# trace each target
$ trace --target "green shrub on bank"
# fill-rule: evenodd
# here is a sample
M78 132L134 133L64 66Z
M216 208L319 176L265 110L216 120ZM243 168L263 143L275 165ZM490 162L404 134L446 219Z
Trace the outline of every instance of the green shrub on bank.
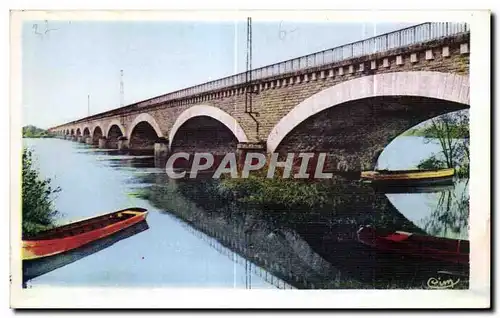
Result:
M51 180L41 178L38 171L33 166L33 156L31 150L24 148L22 155L22 231L23 237L30 236L47 229L53 226L55 218L59 214L53 207L51 196L60 191L60 188L52 188L50 184Z
M22 128L23 138L51 138L55 137L55 134L43 129L30 125L29 125Z

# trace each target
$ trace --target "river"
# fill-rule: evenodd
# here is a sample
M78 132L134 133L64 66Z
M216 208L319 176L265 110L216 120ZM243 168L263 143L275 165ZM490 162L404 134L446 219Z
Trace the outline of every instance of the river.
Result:
M275 223L255 217L241 221L230 212L233 202L220 202L204 198L199 186L165 182L165 170L155 167L153 158L149 156L120 155L115 151L101 150L70 141L57 139L23 139L24 145L34 150L35 164L43 177L52 179L52 185L63 190L55 196L54 205L61 214L60 224L133 206L144 207L150 211L147 220L149 228L69 264L29 280L28 288L42 285L61 286L165 287L285 288L335 288L349 281L364 282L360 286L367 287L374 278L367 279L339 260L328 258L332 252L325 249L326 235L309 229L285 228L277 232ZM454 187L434 193L413 193L381 194L382 198L376 197L378 201L388 199L396 209L391 218L410 228L419 228L431 235L450 237L467 238L468 206L464 207L463 200L468 198L468 185L463 181L456 181ZM393 169L414 168L417 162L440 150L437 144L426 144L421 137L398 137L386 148L379 158L379 167ZM252 235L248 235L248 222L252 222ZM387 284L399 284L398 280ZM224 216L225 210L231 217ZM137 195L145 192L149 195Z

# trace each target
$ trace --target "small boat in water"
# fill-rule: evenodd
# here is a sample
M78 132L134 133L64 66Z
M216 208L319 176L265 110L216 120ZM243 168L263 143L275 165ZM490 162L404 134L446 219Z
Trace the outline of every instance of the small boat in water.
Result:
M437 193L454 190L454 185L451 179L449 183L436 184L422 185L408 185L404 186L392 185L386 185L382 183L376 183L371 185L375 191L387 194L397 194L420 193Z
M29 260L41 258L54 255L78 248L84 245L106 237L118 232L140 222L145 220L148 213L146 209L134 207L86 219L41 232L31 237L23 238L22 247L22 256L23 260Z
M438 260L461 265L469 265L469 260L470 246L468 240L450 239L417 234L400 231L388 231L377 229L369 225L360 227L357 233L358 241L379 250L383 251L409 255L421 258Z
M146 219L115 233L100 239L91 242L80 247L50 256L31 259L26 259L22 261L23 279L24 282L34 278L45 274L62 267L75 262L81 259L103 250L122 240L127 239L133 236L149 229Z
M409 185L417 185L452 183L455 172L455 168L449 168L447 169L425 170L385 170L365 171L361 172L361 180L373 183L382 184L402 186Z

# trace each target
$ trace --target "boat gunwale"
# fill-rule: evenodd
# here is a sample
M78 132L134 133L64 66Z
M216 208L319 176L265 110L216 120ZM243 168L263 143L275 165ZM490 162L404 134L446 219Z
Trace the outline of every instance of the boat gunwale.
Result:
M391 170L387 169L377 170L370 170L362 171L362 173L367 173L388 174L393 174L414 173L421 173L438 172L451 171L456 169L454 168L441 168L437 169L417 169L397 170Z
M429 170L407 170L405 171L401 170L399 171L395 170L385 173L380 173L380 171L363 171L361 174L361 180L378 181L403 181L424 180L440 179L453 178L455 171L454 167L449 169Z
M462 239L456 239L441 237L420 234L416 233L401 231L385 231L378 229L372 229L371 233L368 227L361 227L357 233L357 237L360 242L378 249L389 251L405 253L407 251L401 247L406 245L416 247L422 252L437 251L442 254L454 256L463 256L470 255L470 252L465 252L461 251L462 244L468 245L467 249L470 251L470 240ZM451 249L444 249L432 245L433 242L448 243ZM400 241L393 240L387 236L394 234L406 236L406 238ZM389 248L383 247L376 242L384 242L390 244L397 248ZM431 243L429 246L424 245L419 247L419 244Z
M84 240L84 242L75 246L64 250L43 254L33 254L25 255L21 258L25 261L40 259L56 255L72 250L109 236L128 228L138 223L145 221L148 211L146 211L139 214L137 214L129 218L116 223L112 223L104 227L100 228L94 230L63 238L33 241L23 241L22 250L29 250L33 248L47 247L49 246L60 245L61 243L74 241L76 239L81 239L85 236L95 232L105 232L112 227L115 227L119 224L129 222L126 226L120 226L105 235L99 235L99 236L88 240Z
M108 228L108 227L128 220L138 216L147 215L149 210L142 208L135 207L133 208L124 209L96 216L86 218L59 226L39 233L34 237L22 239L23 247L25 243L26 244L34 244L37 242L60 241L66 239L70 239L96 231ZM65 227L70 227L75 226L75 229L83 225L87 222L93 219L105 218L105 217L120 213L129 212L135 212L134 215L129 218L112 223L103 227L98 228L71 236L51 239L38 238L38 236L48 235L52 231L59 230L64 231L71 230L71 228L65 229Z

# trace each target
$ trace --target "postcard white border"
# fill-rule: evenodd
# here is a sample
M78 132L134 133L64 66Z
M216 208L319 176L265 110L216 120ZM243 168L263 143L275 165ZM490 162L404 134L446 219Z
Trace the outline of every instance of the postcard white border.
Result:
M147 11L123 12L101 11L97 12L87 11L53 12L35 11L15 12L11 14L11 79L10 83L11 103L10 183L11 197L11 268L12 272L11 295L11 306L18 308L184 308L386 308L453 308L488 307L490 303L490 105L490 16L488 11L379 11L367 10L334 12L320 11L251 11L254 21L265 20L329 20L341 22L354 21L414 22L431 21L457 21L471 23L470 82L471 90L471 150L470 207L471 270L470 289L466 291L390 290L343 290L285 291L217 289L153 289L69 288L41 287L21 290L20 251L20 178L16 171L20 171L21 135L21 103L20 26L22 20L43 19L99 20L206 20L210 21L244 19L249 13L242 11L205 11L191 12L181 11L169 12ZM131 298L135 301L124 301Z

